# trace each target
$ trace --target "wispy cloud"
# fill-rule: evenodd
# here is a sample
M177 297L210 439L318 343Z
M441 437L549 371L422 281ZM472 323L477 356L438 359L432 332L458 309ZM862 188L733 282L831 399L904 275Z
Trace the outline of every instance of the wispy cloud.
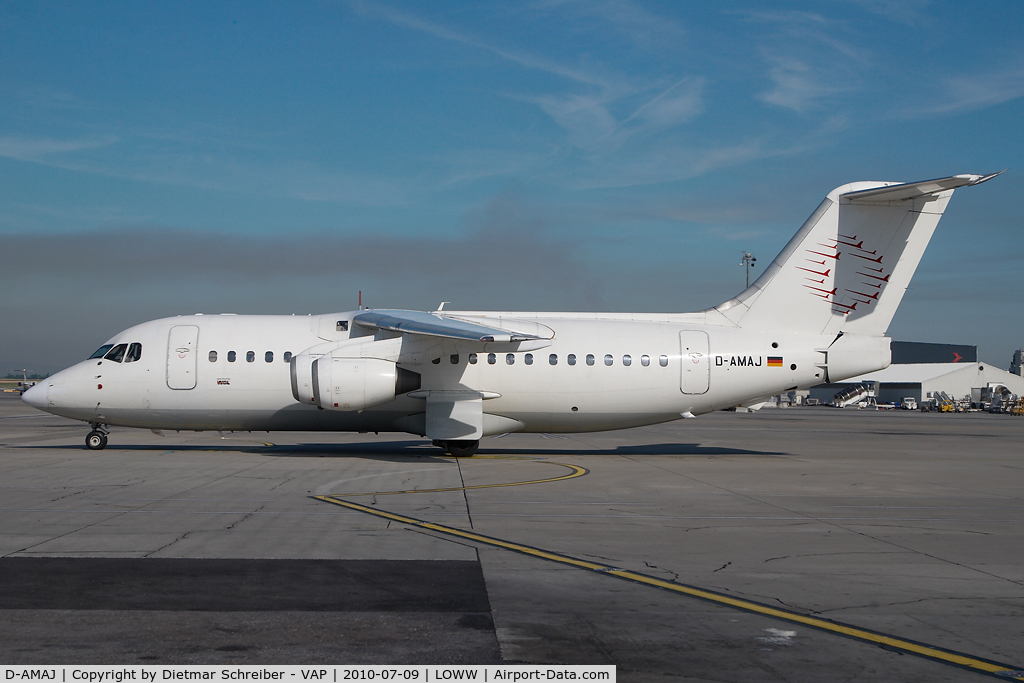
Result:
M1018 64L986 73L957 76L946 79L943 84L944 95L942 102L926 110L929 113L956 113L983 109L1019 98L1024 96L1024 65Z
M616 34L625 37L633 46L649 51L661 51L667 49L676 49L687 40L687 34L684 28L678 21L661 15L657 15L637 3L626 0L551 0L533 4L529 10L555 8L571 14L572 23L577 26L588 17L596 19L592 32L599 32L606 36Z
M824 100L839 91L837 87L825 85L826 75L818 73L802 61L779 57L774 59L775 64L769 71L769 77L774 87L755 96L761 101L802 113L818 105Z
M733 11L749 24L765 26L764 31L756 37L763 60L768 67L767 76L773 86L755 95L760 101L800 113L806 113L821 106L836 95L856 88L860 80L860 74L870 63L870 52L854 40L857 31L842 19L836 19L814 12L791 10Z
M608 108L610 100L607 96L570 94L559 96L543 96L535 99L538 105L562 128L567 132L571 143L584 148L593 149L600 143L606 142L608 137L617 129L618 125Z
M787 36L790 49L807 47L815 43L828 48L832 51L858 63L866 63L868 52L863 46L851 44L848 39L853 32L845 21L829 18L817 13L793 10L783 11L753 11L741 13L748 22L770 24L779 35ZM839 34L846 34L847 38L842 38Z
M352 6L365 14L378 16L396 25L431 35L439 39L458 43L489 52L494 55L528 69L538 70L580 83L605 87L609 86L607 79L598 75L529 53L500 46L482 39L473 37L445 26L383 4L373 4L353 1Z
M578 190L623 188L672 182L696 177L723 168L744 164L757 159L784 154L757 141L747 141L718 146L685 145L677 143L656 144L635 153L615 155L614 160L569 175L561 182L567 187Z
M703 110L703 94L705 79L701 77L685 77L668 87L637 109L622 122L626 124L635 119L642 119L658 129L668 128L687 122Z
M10 137L0 138L0 157L4 157L27 161L46 163L54 155L110 146L118 142L120 138L111 135L99 138L93 138L77 140L57 140L46 138L32 138Z
M933 14L927 11L932 4L931 0L901 0L897 2L890 0L844 0L849 4L856 6L863 10L886 18L894 22L919 29L924 24L930 23L933 19Z
M298 161L270 165L243 150L220 149L217 154L196 152L196 148L208 148L209 140L196 145L197 141L166 133L126 139L114 135L76 140L10 137L0 139L0 156L75 172L131 181L248 194L254 193L312 201L341 202L365 205L395 205L410 201L414 183L403 183L392 178L322 167ZM117 154L102 154L119 143L125 143ZM423 183L423 192L431 183Z

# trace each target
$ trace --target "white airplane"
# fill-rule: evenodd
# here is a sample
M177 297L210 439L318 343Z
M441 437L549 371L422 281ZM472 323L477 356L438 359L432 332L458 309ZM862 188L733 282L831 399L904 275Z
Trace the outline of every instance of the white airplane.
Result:
M454 456L474 455L483 436L512 432L581 432L627 428L669 421L751 403L768 396L883 369L890 364L890 339L884 335L954 189L983 183L998 174L956 176L913 183L857 182L833 189L758 280L734 298L701 312L675 314L360 310L308 317L215 315L177 316L140 324L115 335L86 360L56 374L24 393L23 401L42 410L92 424L85 444L92 450L106 447L108 425L168 430L267 430L405 432L425 436Z

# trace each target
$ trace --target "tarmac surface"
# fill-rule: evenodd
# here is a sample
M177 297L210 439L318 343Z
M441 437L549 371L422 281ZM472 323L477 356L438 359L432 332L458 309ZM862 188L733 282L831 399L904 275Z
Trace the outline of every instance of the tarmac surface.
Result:
M467 663L615 664L623 681L970 681L1024 667L1024 421L1013 416L793 408L713 415L635 430L583 435L512 435L484 439L478 457L456 460L415 436L306 433L163 433L113 428L105 451L85 450L86 425L37 412L9 393L0 396L0 662L7 664Z

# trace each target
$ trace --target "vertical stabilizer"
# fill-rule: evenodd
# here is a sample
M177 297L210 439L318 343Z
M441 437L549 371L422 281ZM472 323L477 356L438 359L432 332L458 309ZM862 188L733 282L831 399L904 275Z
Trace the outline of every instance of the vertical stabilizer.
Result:
M859 182L841 186L830 193L774 261L748 289L714 309L740 327L752 329L772 329L780 326L792 331L830 334L849 333L877 336L884 335L955 188L979 184L999 174L985 176L965 175L906 184L883 182Z

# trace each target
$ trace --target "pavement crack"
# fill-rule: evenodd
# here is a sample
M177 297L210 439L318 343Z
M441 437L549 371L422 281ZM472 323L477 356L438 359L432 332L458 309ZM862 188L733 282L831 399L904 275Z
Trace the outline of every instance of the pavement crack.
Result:
M92 492L92 489L83 489L52 499L51 502L56 502L77 496L87 492Z
M156 554L183 540L191 535L192 531L188 531L163 546L157 549L145 554L144 557L151 557Z
M678 583L680 578L679 573L671 570L661 568L646 561L644 561L645 566L652 569L668 574L671 578L670 580L675 583Z
M229 531L232 530L236 527L249 519L256 514L263 510L263 508L266 506L262 505L257 508L247 513L242 517L225 528Z

